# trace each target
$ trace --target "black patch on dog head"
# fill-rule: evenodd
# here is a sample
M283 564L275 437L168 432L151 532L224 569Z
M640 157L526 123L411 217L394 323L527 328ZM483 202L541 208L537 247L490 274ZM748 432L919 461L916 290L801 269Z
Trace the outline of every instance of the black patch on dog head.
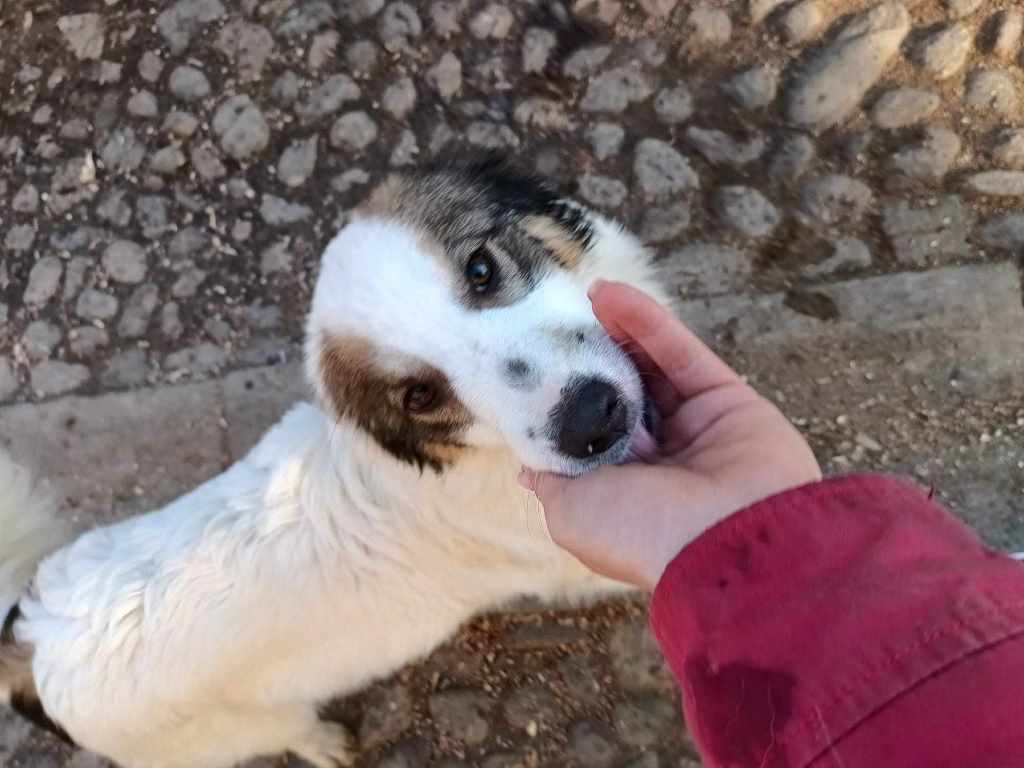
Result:
M527 294L546 271L556 268L574 270L581 264L594 237L586 211L561 197L545 180L516 166L505 155L491 152L445 158L417 171L392 176L376 188L359 214L395 219L419 233L426 250L439 256L450 273L460 301L469 308L480 309L510 305ZM496 264L496 290L475 292L466 280L466 268L475 254L487 253Z

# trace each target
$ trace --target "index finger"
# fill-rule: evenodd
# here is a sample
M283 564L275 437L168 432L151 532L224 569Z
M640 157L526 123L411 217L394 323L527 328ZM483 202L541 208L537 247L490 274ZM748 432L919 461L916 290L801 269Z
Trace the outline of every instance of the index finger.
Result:
M616 341L634 342L684 400L712 389L742 381L736 373L673 315L640 290L621 283L604 282L594 286L590 294L595 315Z

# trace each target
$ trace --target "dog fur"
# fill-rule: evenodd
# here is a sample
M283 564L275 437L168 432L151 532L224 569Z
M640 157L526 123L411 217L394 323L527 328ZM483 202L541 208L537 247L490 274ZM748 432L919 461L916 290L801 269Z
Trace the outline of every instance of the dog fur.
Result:
M595 321L585 291L596 278L626 281L664 300L648 251L621 227L495 160L398 176L383 183L325 250L307 327L307 370L318 402L295 406L237 465L162 509L88 532L65 545L47 495L32 492L24 472L0 453L0 617L9 616L0 650L0 691L78 744L130 768L222 768L253 756L289 750L321 768L351 765L357 750L347 730L318 716L321 706L426 655L472 616L525 595L555 602L581 602L626 589L591 573L549 541L538 503L515 482L520 465L574 475L629 456L631 441L642 433L643 394L639 373ZM573 400L594 380L618 394L607 406L623 426L600 445L566 454Z

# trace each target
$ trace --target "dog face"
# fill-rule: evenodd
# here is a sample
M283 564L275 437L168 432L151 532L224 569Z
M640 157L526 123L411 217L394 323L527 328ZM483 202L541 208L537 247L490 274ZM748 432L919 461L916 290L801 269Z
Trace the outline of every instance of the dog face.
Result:
M644 248L614 225L557 196L542 184L494 160L391 178L379 187L326 249L307 328L307 367L322 402L337 418L351 420L397 458L441 471L470 449L508 445L528 467L572 475L627 458L634 438L643 432L644 395L636 368L597 323L585 292L600 271L601 238L616 240L617 258L646 263Z

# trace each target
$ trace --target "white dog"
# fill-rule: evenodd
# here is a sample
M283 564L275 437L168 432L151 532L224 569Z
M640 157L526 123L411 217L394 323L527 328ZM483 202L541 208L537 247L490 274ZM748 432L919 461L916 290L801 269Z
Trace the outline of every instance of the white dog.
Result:
M596 322L585 292L596 277L626 281L664 299L646 249L620 227L494 160L391 178L326 248L307 328L307 370L320 402L295 407L240 463L159 511L86 533L65 546L48 499L32 492L25 473L0 455L0 619L6 616L0 653L0 694L21 712L126 767L220 768L260 754L290 750L319 767L351 765L356 749L343 726L320 719L318 707L426 655L473 615L527 594L551 601L580 601L624 587L594 576L549 541L537 503L515 483L520 465L572 474L624 459L641 444L650 447L640 375Z

